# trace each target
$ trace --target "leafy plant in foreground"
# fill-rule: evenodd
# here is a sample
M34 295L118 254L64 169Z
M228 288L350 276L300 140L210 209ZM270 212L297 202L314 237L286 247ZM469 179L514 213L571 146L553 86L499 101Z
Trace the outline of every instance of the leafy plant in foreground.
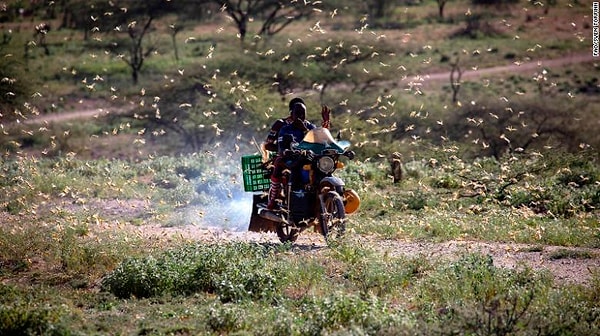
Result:
M7 285L0 284L0 335L69 335L70 333L62 326L61 321L64 313L62 309L43 304L32 302L30 297L23 297L23 293L16 287Z
M156 256L152 255L126 260L102 281L102 289L110 292L119 297L151 297L169 294L173 295L188 294L199 292L215 293L224 302L252 299L267 299L275 296L285 277L282 272L267 261L271 252L268 248L258 245L237 243L222 245L216 245L191 244L178 249L167 251Z

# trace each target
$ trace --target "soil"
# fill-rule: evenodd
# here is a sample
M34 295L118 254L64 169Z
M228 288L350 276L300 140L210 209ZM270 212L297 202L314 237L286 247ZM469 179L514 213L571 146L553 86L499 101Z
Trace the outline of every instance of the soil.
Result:
M495 267L510 269L522 269L527 267L537 271L544 271L553 277L557 285L570 284L590 285L592 279L600 277L600 249L526 244L455 240L437 243L405 240L392 240L349 233L349 238L366 247L384 255L395 257L413 257L422 256L431 260L452 261L467 253L481 253L492 258ZM212 218L206 218L193 224L167 227L156 224L133 225L129 223L105 221L99 229L111 232L118 230L132 234L152 244L168 245L191 241L213 243L231 241L244 241L262 243L279 243L278 238L274 232L261 233L247 232L245 223L231 223L225 227L210 226L219 222ZM125 218L138 216L148 210L150 205L143 201L130 200L126 201L99 201L91 205L103 215L115 218ZM317 253L328 248L322 235L307 229L302 233L293 247L299 252ZM352 227L351 217L348 226Z

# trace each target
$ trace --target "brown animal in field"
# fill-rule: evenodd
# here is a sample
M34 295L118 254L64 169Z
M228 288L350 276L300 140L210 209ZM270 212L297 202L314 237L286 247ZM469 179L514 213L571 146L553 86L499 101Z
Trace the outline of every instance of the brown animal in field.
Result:
M398 152L395 152L391 154L390 160L391 170L391 174L393 178L393 183L397 183L401 181L402 179L402 154Z

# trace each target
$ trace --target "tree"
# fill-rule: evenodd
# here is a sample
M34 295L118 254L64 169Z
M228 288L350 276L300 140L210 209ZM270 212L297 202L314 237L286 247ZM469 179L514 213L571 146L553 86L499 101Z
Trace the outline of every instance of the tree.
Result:
M130 39L129 51L129 55L121 57L129 66L132 71L132 79L134 84L138 84L139 73L146 58L154 51L153 47L144 48L142 43L145 36L149 29L154 18L151 16L146 19L144 24L140 29L134 20L127 26L127 32Z
M534 99L509 102L501 101L483 102L473 105L464 105L444 123L448 132L447 136L456 139L469 139L480 148L476 155L491 156L499 159L508 152L523 152L531 150L540 150L549 145L553 147L573 150L583 143L586 135L580 133L582 127L578 112L582 107L578 106L562 107L560 103L550 104L546 101Z
M385 0L368 0L370 1L365 1L366 3L367 10L369 15L375 19L380 19L386 16L386 14L388 10L392 5L391 1Z
M212 2L218 4L223 12L233 19L238 29L240 41L244 43L246 37L249 29L248 25L253 20L257 18L262 20L262 24L256 34L260 36L265 35L273 35L281 31L291 23L301 18L310 16L315 8L314 4L303 1L298 1L286 3L276 0L212 0Z
M127 33L127 42L122 45L117 44L116 49L124 51L124 53L119 54L119 58L126 62L131 69L132 80L134 84L138 84L139 75L145 60L156 49L151 45L146 45L144 40L152 28L152 24L154 20L162 15L169 13L172 9L170 0L131 0L120 3L114 1L110 3L114 5L111 11L104 14L119 23L112 30L118 33Z
M66 28L71 29L80 29L83 33L83 40L86 41L90 38L90 33L95 32L103 33L113 31L113 29L122 23L123 17L120 15L121 11L110 2L99 0L86 1L88 0L63 0L58 4L62 9L62 16L61 23L58 29Z
M57 3L62 13L61 28L79 29L83 31L84 40L88 40L91 34L110 34L118 39L110 44L110 49L119 54L119 58L126 62L131 69L133 83L137 84L142 67L146 58L155 50L153 46L145 45L145 39L152 30L152 25L155 20L163 15L183 10L188 5L168 0L115 0L111 1L101 0L62 0ZM173 38L179 30L172 30ZM119 40L119 36L126 36Z
M438 10L439 18L442 19L444 18L444 10L445 6L449 0L437 0L438 8Z
M161 142L172 141L175 147L185 152L196 152L208 148L216 148L220 142L226 142L238 136L243 137L250 137L261 127L262 122L254 120L249 120L248 116L251 112L240 105L232 102L240 99L247 94L240 91L221 90L213 86L214 80L207 75L198 75L197 77L184 79L185 84L166 88L161 92L161 99L152 104L140 105L129 114L144 131L145 136L156 139L163 137ZM234 128L238 134L233 134L230 130L231 125L240 125L246 120L250 121L240 129Z
M174 50L175 57L176 61L179 61L178 45L177 44L176 36L183 28L182 26L174 24L169 24L171 38Z
M47 44L46 39L46 37L48 33L51 29L50 25L44 22L35 26L35 32L34 36L36 37L38 41L37 44L41 46L44 50L45 55L48 56L50 55L50 51Z
M464 71L460 68L459 61L459 57L457 57L456 61L450 64L452 68L450 74L450 83L453 94L452 97L452 101L453 103L457 103L458 99L457 98L458 93L461 87L461 79L463 72Z

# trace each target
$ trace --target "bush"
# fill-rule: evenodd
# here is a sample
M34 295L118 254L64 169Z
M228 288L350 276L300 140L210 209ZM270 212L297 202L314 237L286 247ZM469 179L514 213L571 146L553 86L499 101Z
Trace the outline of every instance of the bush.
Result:
M417 256L410 258L401 258L387 259L383 260L372 258L367 259L353 265L349 268L345 277L352 281L356 287L358 287L363 295L367 296L374 295L378 297L384 297L388 295L393 295L406 287L419 276L430 266L427 260L421 256Z
M424 209L427 204L427 197L425 193L421 191L415 191L403 200L403 203L406 205L408 209L413 210L420 210Z
M256 244L232 243L224 245L213 245L191 244L178 249L165 252L157 256L149 256L138 258L132 258L125 261L102 281L102 290L110 292L120 298L137 297L151 297L169 294L174 295L184 295L198 292L215 293L223 302L236 301L248 299L268 299L274 297L285 279L285 274L279 269L267 263L271 250Z
M70 335L70 332L60 325L61 314L57 311L50 308L31 307L21 304L6 306L0 306L0 335Z
M378 332L391 325L395 316L391 311L387 311L384 303L374 298L366 299L352 295L333 293L322 298L311 298L306 300L301 304L304 323L302 326L301 334L306 335L315 335L330 334L335 331L342 335L345 331L351 334L358 331L361 334L377 334Z
M456 180L454 176L452 175L447 174L433 179L431 185L436 188L455 189L460 187L460 182Z

